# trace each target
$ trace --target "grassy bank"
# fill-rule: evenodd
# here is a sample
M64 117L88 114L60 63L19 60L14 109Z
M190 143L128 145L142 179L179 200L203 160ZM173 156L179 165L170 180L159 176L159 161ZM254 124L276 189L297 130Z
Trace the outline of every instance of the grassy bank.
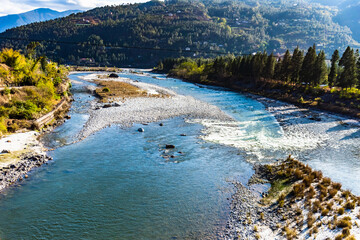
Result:
M67 78L68 69L48 60L43 56L37 57L32 54L30 50L25 56L17 51L10 49L3 49L0 53L0 134L4 134L8 132L15 132L20 129L33 129L37 127L34 123L34 120L53 110L62 99L68 97L68 91L70 84Z

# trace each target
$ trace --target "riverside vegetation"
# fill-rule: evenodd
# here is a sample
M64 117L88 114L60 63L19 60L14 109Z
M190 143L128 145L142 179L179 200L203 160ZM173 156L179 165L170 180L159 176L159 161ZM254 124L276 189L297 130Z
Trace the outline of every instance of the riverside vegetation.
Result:
M194 82L224 86L232 88L236 90L248 91L253 93L308 106L313 106L336 112L345 113L354 116L360 117L360 90L356 87L360 86L360 62L359 51L348 47L340 58L339 50L335 50L331 59L331 67L326 64L326 57L324 51L316 52L316 45L310 47L304 57L304 52L297 48L291 54L289 50L281 57L276 57L272 54L268 55L265 51L250 55L236 57L232 55L210 59L195 59L187 58L165 59L158 64L157 71L168 73L170 75Z
M0 53L0 121L0 134L4 134L8 132L14 132L22 128L33 129L38 127L34 122L34 120L44 114L49 112L60 102L62 98L68 96L69 83L67 79L68 70L54 62L48 61L45 56L36 57L35 50L37 43L30 43L27 48L25 56L19 52L12 49L3 49Z
M263 197L259 199L256 195L241 184L236 183L237 193L233 196L233 200L231 204L231 212L225 233L227 238L234 239L337 239L357 239L354 237L359 235L359 230L360 216L359 212L360 206L360 198L352 194L347 190L343 190L340 183L332 182L330 178L324 177L321 171L316 171L289 156L285 161L264 165L254 165L255 173L249 181L249 185L268 182L271 186L267 193L263 194ZM257 203L254 199L258 199Z

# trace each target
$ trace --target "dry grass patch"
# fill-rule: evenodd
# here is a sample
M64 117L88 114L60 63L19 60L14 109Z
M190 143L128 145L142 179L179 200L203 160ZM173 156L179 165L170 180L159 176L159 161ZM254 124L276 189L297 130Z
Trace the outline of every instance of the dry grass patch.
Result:
M103 102L107 102L111 99L120 98L124 99L128 98L143 97L167 97L167 95L161 94L148 94L146 91L139 88L131 84L123 82L117 81L97 81L96 83L100 85L101 87L96 89L96 93L99 95Z

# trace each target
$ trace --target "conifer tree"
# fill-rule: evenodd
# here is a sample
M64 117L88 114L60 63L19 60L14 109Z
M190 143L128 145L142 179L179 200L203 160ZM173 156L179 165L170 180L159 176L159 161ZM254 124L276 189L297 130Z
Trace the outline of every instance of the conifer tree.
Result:
M343 88L349 88L354 87L357 83L357 77L356 58L354 52L354 50L349 47L348 46L339 62L339 65L343 67L343 70L340 76L338 86L339 86Z
M300 50L298 46L294 51L293 54L291 61L291 82L296 83L300 82L299 81L300 74L301 68L303 61L304 57L303 56L303 52L301 51Z
M340 58L338 50L335 50L332 56L331 61L331 67L330 72L328 78L328 83L330 87L332 87L336 84L337 80L338 72L338 62Z
M279 80L281 79L281 75L282 63L281 59L278 59L275 66L274 75L274 79L278 79Z
M300 81L303 82L307 84L311 84L312 83L314 78L315 64L317 56L316 53L315 44L314 46L309 48L307 53L304 59L302 67L300 73Z
M272 52L267 58L266 65L264 71L264 77L267 79L272 79L274 76L275 67L276 63L276 60Z
M321 50L316 59L314 72L314 76L313 80L312 85L317 86L326 82L327 80L327 66L325 61L326 59L325 52Z
M281 80L285 82L288 82L290 79L291 74L290 70L291 62L291 56L289 50L287 50L285 54L282 62L281 73Z

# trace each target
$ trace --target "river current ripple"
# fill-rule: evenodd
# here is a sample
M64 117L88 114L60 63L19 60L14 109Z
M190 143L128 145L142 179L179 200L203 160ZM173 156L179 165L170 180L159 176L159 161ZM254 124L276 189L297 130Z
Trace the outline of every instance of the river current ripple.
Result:
M188 95L217 106L237 121L227 122L208 120L190 120L179 117L158 122L151 123L147 125L137 124L127 128L112 126L98 132L82 141L71 144L89 117L87 110L93 97L83 89L90 83L78 78L89 73L72 74L74 101L70 113L72 118L42 139L51 148L57 148L49 153L55 160L31 172L30 177L18 185L8 189L0 197L0 239L196 239L215 238L226 224L230 198L234 190L230 181L236 180L245 184L253 172L252 162L269 162L284 158L290 153L342 184L356 194L360 194L360 187L356 184L360 179L358 128L355 124L345 124L347 119L327 114L320 114L321 121L312 121L310 116L318 113L310 111L305 114L291 113L288 105L270 104L221 88L196 85L145 71L140 75L124 71L121 77L157 85L170 89L179 94ZM176 145L175 150L165 150L166 143ZM136 131L140 127L145 128L143 134Z

